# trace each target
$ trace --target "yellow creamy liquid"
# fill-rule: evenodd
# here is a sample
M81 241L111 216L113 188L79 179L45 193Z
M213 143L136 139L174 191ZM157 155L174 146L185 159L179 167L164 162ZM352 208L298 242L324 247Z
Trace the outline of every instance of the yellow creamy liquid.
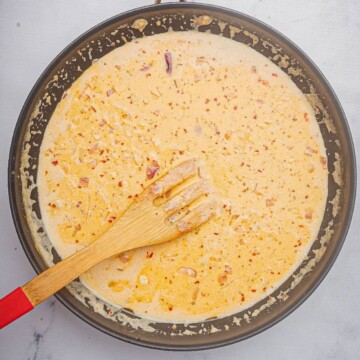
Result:
M305 256L317 233L323 216L327 190L327 167L323 141L311 107L287 75L267 59L245 45L218 36L194 32L173 32L137 40L113 51L92 65L72 86L57 107L47 128L41 149L39 172L39 192L42 214L47 231L58 252L65 257L93 241L109 228L119 215L145 187L179 162L195 157L201 159L222 201L222 215L194 231L172 242L121 254L99 264L83 275L80 279L100 297L114 304L131 309L138 315L163 321L193 321L230 314L245 308L267 296L287 278ZM158 169L153 179L149 179L149 169ZM168 70L171 53L172 71Z

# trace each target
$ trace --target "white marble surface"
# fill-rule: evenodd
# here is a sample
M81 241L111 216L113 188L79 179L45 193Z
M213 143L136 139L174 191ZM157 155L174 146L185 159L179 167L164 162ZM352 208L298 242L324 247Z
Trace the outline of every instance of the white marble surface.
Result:
M310 299L291 315L279 324L264 333L238 344L214 350L191 353L170 353L146 349L124 343L101 333L80 320L53 298L45 302L27 316L1 331L0 336L0 360L25 359L37 360L126 359L194 359L254 359L259 360L306 359L323 360L328 359L351 360L360 359L360 313L359 309L360 289L360 205L358 201L351 228L343 249L331 272ZM1 235L0 246L0 297L29 280L35 274L19 243L11 218L7 192L7 160L11 137L18 115L28 93L40 74L52 59L71 41L90 27L109 17L129 9L148 4L152 0L134 0L130 1L112 0L64 0L60 1L38 0L27 1L0 0L0 223ZM360 72L360 2L353 0L318 0L314 1L286 0L240 1L230 0L212 1L207 2L235 9L258 18L284 33L304 50L317 64L331 83L342 103L350 125L358 154L360 154L360 92L359 88Z

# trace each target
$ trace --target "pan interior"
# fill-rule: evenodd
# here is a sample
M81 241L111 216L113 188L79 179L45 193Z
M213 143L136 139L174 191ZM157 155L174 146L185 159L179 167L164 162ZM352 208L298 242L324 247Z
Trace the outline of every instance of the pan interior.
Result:
M20 116L14 136L10 157L10 195L14 218L20 238L29 258L36 270L40 271L57 262L59 258L44 229L38 201L37 174L39 151L46 127L57 104L67 89L92 63L114 49L137 38L170 31L200 31L220 35L245 44L264 55L289 75L308 100L315 112L327 152L329 174L328 179L329 189L325 214L318 237L310 250L306 259L295 272L292 277L266 299L252 307L235 315L219 319L210 319L204 322L188 324L155 323L138 317L126 309L120 310L97 298L78 281L72 283L58 295L59 299L82 318L101 330L121 339L138 344L156 348L193 349L214 347L246 338L272 325L290 312L312 292L324 276L335 259L343 241L349 224L354 198L354 162L351 140L343 114L337 100L321 74L299 50L280 35L258 22L243 15L219 8L194 4L178 5L173 4L140 9L111 19L86 33L61 53L43 74L31 93Z

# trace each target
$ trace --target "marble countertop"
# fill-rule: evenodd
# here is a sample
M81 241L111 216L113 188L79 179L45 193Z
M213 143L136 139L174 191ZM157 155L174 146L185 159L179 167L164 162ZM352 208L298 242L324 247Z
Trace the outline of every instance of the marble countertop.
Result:
M129 359L190 359L250 359L263 360L301 359L322 360L328 359L351 360L360 359L360 313L359 309L360 289L360 205L358 200L349 233L341 253L329 274L314 294L296 311L276 326L257 336L237 344L210 351L173 353L146 349L128 344L110 337L96 330L79 319L55 299L51 298L25 317L0 332L0 359L62 360ZM0 297L32 278L35 274L20 245L12 222L7 192L7 161L11 138L18 115L28 93L40 74L53 58L71 41L90 27L114 15L133 8L149 4L151 0L116 1L112 0L66 0L58 1L34 0L30 1L12 0L0 0L0 215L0 227L2 234L0 245ZM311 1L289 0L255 0L251 1L229 0L214 1L210 0L206 2L235 9L260 19L283 33L303 49L316 63L332 85L342 104L350 125L357 153L360 154L360 89L358 85L360 78L360 2L353 0L323 0Z

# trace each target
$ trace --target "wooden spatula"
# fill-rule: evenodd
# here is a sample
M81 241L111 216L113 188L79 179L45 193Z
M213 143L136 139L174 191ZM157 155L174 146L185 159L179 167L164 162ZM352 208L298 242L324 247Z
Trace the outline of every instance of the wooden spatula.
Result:
M198 177L199 167L197 161L193 159L184 162L170 171L150 186L130 205L119 219L111 228L92 244L69 257L59 262L45 271L23 286L18 288L4 298L0 300L0 329L32 309L86 271L101 261L114 255L128 250L172 240L189 231L199 226L211 218L215 213L216 202L208 197L205 201L201 201L200 196L206 198L209 194L209 187L206 181ZM190 184L177 193L176 189L181 189L182 183L191 178L193 178ZM195 206L190 206L196 199L199 204Z

